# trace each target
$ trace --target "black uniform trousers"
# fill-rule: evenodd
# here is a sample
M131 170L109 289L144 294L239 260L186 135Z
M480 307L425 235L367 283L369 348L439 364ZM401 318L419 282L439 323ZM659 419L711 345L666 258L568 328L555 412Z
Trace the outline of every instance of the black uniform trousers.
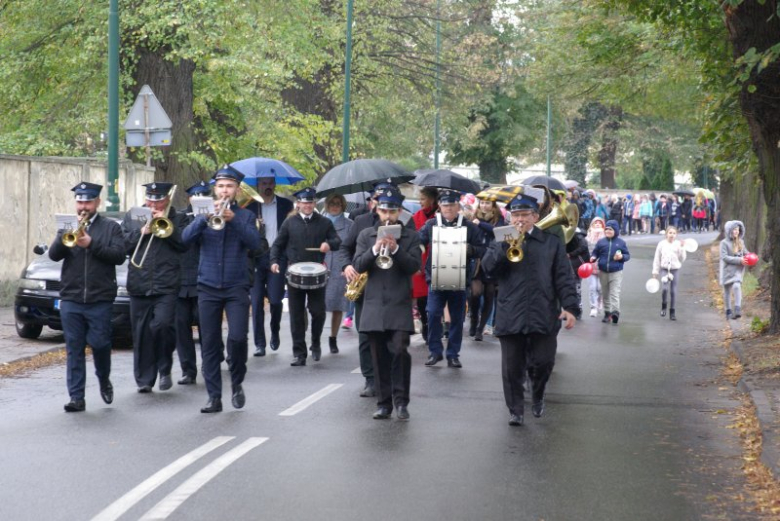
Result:
M167 376L171 373L173 352L175 348L175 310L177 298L175 294L148 296L130 296L130 302L131 320L134 349L134 369L135 379L138 386L154 386L158 374Z
M359 359L361 372L364 378L368 381L373 381L375 376L371 347L368 334L360 331L360 315L362 310L363 302L362 298L355 302L355 312L354 316L355 322L355 326L358 332L358 337L359 343L358 347L359 351Z
M499 337L502 356L502 377L505 400L510 413L522 415L524 411L524 391L523 386L524 376L527 369L532 388L532 399L534 403L543 399L546 385L552 372L557 350L557 334L552 335L532 334L514 334Z
M113 302L101 302L84 304L76 302L62 300L61 304L60 313L66 345L67 357L67 385L70 398L74 400L83 400L85 395L86 375L85 349L88 344L92 349L96 376L101 381L110 377L111 365L111 338L112 330L111 323Z
M320 340L326 317L325 294L327 288L311 289L302 289L288 286L288 302L293 343L293 356L307 358L307 351L305 335L306 331L306 306L311 314L311 345L313 350L320 349Z
M411 356L408 352L410 334L404 331L385 331L383 332L369 332L368 334L375 373L375 386L378 398L377 403L379 407L385 407L391 410L395 407L408 405L410 398Z
M254 342L256 347L266 347L266 338L264 326L264 299L268 297L270 310L270 331L273 338L279 339L280 326L283 310L283 302L285 286L284 269L278 274L271 272L267 258L259 260L255 273L254 284L251 291Z
M193 291L185 291L183 286L176 303L176 350L182 371L183 376L189 376L194 379L197 375L197 359L192 327L199 324L198 301L196 288L188 286ZM190 295L194 292L194 296L181 297L182 294Z
M222 332L223 312L227 316L228 324L227 350L228 356L228 368L230 372L232 387L241 384L245 378L248 352L248 330L250 298L248 286L237 286L220 289L198 284L198 301L201 339L202 371L209 398L222 398L222 382L220 368L221 362L225 359Z

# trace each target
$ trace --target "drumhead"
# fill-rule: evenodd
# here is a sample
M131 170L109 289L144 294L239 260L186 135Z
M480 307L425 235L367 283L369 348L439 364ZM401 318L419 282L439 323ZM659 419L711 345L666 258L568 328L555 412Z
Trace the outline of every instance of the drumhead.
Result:
M308 276L315 276L324 274L328 271L325 266L319 263L311 262L301 262L290 265L288 269L288 273L297 275Z

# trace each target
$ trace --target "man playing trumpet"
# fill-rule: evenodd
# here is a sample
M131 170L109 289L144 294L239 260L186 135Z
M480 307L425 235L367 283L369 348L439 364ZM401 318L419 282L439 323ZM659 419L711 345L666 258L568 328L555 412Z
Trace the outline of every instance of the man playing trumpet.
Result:
M182 240L183 216L171 206L173 183L155 182L145 185L145 206L151 210L153 220L146 222L135 219L128 212L122 224L127 252L132 256L128 271L127 288L130 298L131 323L134 349L134 374L139 394L151 392L159 375L159 388L162 392L172 387L171 373L173 361L172 357L176 346L175 315L176 304L180 283L180 256L187 248ZM160 226L173 228L162 233L153 231L153 222Z
M224 227L217 229L211 227L205 215L198 215L184 230L183 239L186 244L200 244L200 257L198 275L198 302L201 339L202 373L205 380L209 399L205 407L201 408L202 413L222 412L222 384L220 366L224 358L222 334L222 318L224 312L228 321L227 348L232 389L232 403L235 408L242 408L245 404L245 395L242 385L246 372L248 349L249 291L251 287L249 253L260 248L261 238L253 213L238 206L235 202L244 175L227 165L214 174L215 212L220 212Z
M71 189L75 194L77 215L85 224L76 236L75 244L71 247L63 243L63 231L59 232L49 250L49 256L54 262L62 260L60 313L67 351L67 383L70 400L64 407L66 412L80 412L85 410L86 363L85 350L87 343L92 349L96 375L99 381L101 398L109 405L113 399L113 388L109 378L111 366L111 322L113 302L117 294L116 267L125 261L125 250L121 228L115 221L101 217L97 212L101 201L99 195L103 186L83 181Z

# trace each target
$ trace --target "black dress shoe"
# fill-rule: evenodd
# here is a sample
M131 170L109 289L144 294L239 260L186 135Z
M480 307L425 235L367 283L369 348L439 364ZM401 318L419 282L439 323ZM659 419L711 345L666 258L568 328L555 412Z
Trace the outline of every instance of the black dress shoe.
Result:
M476 332L476 333L474 336L474 340L477 341L483 341L483 331L480 329L479 328Z
M243 389L241 384L237 384L233 389L232 398L232 404L234 408L239 409L244 407L246 399Z
M147 385L143 386L140 386L138 389L138 393L151 393L152 391L152 387Z
M168 375L161 375L160 378L159 384L159 388L161 391L165 391L171 389L173 384L172 383L172 379L170 374L166 374Z
M443 328L443 337L445 338L449 338L449 332L450 324L449 322L445 322Z
M65 412L83 412L85 409L85 402L83 399L77 400L78 399L73 399L65 405L64 408Z
M180 385L192 385L196 383L196 380L194 376L188 375L184 375L177 383Z
M295 357L293 361L290 365L293 366L305 366L306 364L306 358L304 357L298 356L300 357Z
M270 347L272 351L275 351L279 349L280 344L280 340L278 334L272 334L270 343Z
M256 348L253 354L253 356L257 357L261 357L266 355L266 350L265 346L256 346Z
M312 347L311 350L313 362L314 360L315 362L320 361L321 357L321 349L318 347Z
M385 407L381 407L377 409L373 415L373 419L379 420L384 419L389 419L391 416L392 410L389 408Z
M211 413L222 412L222 405L221 398L210 398L205 407L201 408L201 413Z
M335 337L329 337L329 347L331 354L335 354L339 353L339 349L337 343L337 338Z
M545 411L545 406L543 398L542 400L537 401L532 404L532 413L534 417L538 418L542 417Z
M426 362L425 363L426 366L433 366L437 364L439 362L443 360L443 356L441 354L437 355L430 355Z
M523 415L514 414L510 414L510 418L508 424L511 426L520 426L522 425L524 420Z
M106 404L111 404L113 400L113 387L109 379L107 378L100 382L100 393L101 397Z
M455 358L449 358L447 359L448 367L457 368L462 368L462 364L457 357Z
M468 332L468 336L473 337L476 335L476 325L471 325Z
M408 411L407 406L403 405L399 405L397 408L397 418L400 420L409 420L410 416L409 412Z
M371 381L367 380L364 389L360 393L360 397L375 397L376 393L374 383L371 379Z

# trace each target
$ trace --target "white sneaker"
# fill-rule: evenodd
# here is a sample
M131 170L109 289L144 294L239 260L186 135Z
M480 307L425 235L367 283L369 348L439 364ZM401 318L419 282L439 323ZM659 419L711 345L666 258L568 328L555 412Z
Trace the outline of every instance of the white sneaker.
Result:
M598 311L596 307L592 307L590 313L590 317L596 317Z
M484 335L491 335L493 334L493 330L492 326L488 325L486 325L483 332Z

